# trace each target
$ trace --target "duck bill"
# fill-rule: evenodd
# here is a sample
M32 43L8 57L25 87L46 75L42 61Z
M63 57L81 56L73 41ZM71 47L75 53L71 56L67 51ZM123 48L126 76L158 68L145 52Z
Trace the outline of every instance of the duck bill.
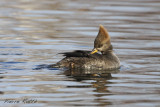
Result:
M93 54L98 52L98 50L97 49L93 49L93 51L89 54Z

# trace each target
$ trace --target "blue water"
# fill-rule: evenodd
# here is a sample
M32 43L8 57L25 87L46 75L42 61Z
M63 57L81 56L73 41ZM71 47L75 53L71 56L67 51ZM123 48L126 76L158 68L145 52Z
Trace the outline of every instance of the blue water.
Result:
M159 25L160 17L160 2L156 0L132 0L128 1L124 0L104 0L98 1L94 0L90 1L74 0L75 1L67 0L6 0L4 1L0 1L0 51L0 95L1 93L0 102L1 106L10 107L29 107L78 106L84 106L129 107L156 107L160 106L160 95L159 91L160 87L160 39L160 23ZM47 65L55 63L64 57L58 53L76 50L92 50L93 46L93 42L98 32L98 28L101 23L108 29L115 52L121 61L121 69L117 71L100 71L69 71L65 69L38 69L33 69L40 65L45 64ZM23 102L26 98L28 102Z

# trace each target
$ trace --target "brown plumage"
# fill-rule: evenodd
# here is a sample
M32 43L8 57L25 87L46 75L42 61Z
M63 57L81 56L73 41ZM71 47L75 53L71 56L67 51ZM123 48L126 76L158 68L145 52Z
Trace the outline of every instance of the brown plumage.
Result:
M113 49L112 45L111 44L110 37L106 29L101 25L100 24L99 32L96 38L95 39L94 44L94 48L92 52L90 51L85 51L79 50L72 52L60 53L62 54L66 57L64 58L60 61L55 64L51 65L51 67L62 68L60 67L71 69L81 69L98 70L109 70L118 69L120 66L120 62L118 58L114 53L112 49ZM98 51L102 53L101 54L97 53Z

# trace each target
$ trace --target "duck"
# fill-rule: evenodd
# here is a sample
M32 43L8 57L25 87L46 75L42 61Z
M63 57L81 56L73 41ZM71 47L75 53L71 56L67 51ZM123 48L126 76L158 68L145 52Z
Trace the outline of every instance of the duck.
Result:
M119 59L113 51L113 46L112 46L110 37L108 32L107 29L105 29L103 25L100 25L99 27L99 31L94 41L94 47L92 51L80 50L76 50L72 52L67 52L61 53L59 54L63 54L64 58L55 64L51 64L50 67L53 68L62 68L73 69L96 70L112 70L119 69L120 67L120 61Z

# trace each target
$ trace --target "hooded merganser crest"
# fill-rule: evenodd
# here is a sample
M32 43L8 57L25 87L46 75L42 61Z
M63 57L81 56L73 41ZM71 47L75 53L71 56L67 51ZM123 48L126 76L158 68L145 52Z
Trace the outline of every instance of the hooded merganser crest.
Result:
M89 51L77 50L73 52L60 53L62 54L66 57L61 60L55 64L49 66L51 67L56 68L62 68L75 69L100 70L111 70L118 69L120 66L120 62L117 56L114 54L112 45L111 44L110 37L106 29L101 25L100 24L99 32L96 38L95 39L94 43L94 47L93 51ZM101 52L101 54L100 54L96 52Z

